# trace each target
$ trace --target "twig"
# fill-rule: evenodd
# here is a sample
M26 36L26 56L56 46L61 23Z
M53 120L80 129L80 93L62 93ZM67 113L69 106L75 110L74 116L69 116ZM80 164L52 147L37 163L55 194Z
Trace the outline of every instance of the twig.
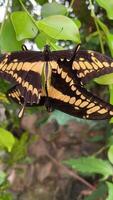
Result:
M68 175L73 177L75 179L79 181L88 187L92 190L95 190L95 187L93 186L85 180L78 175L75 173L77 172L75 172L70 169L69 169L54 158L50 155L48 154L47 153L48 158L52 160L52 162L60 168L62 168Z
M103 54L105 53L104 48L104 46L102 40L101 32L99 28L98 21L94 11L94 6L92 2L92 0L89 0L89 2L91 10L91 16L93 17L95 24L98 34L100 43L101 50Z

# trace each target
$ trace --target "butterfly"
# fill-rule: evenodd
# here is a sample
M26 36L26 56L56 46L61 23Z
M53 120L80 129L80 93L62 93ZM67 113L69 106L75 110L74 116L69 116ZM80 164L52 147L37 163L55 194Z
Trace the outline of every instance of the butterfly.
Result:
M87 90L84 86L92 79L100 76L106 74L113 72L113 60L110 58L100 53L88 50L79 50L80 45L77 46L76 49L70 50L50 51L50 47L46 45L43 52L31 51L24 48L24 50L17 52L7 53L3 55L0 55L0 76L13 84L12 88L8 90L7 94L8 98L9 98L21 105L21 109L19 113L19 117L22 117L24 110L26 106L40 106L45 105L48 111L55 109L62 111L66 113L80 118L91 119L105 119L113 117L113 106L93 94Z

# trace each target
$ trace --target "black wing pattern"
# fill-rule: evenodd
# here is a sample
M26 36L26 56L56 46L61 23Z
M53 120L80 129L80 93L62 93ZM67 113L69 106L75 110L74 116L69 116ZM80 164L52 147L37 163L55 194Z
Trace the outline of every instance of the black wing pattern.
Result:
M108 57L93 51L82 51L78 50L75 54L75 51L69 51L67 50L65 51L49 52L45 60L45 53L43 52L24 51L11 53L12 54L6 54L0 57L0 77L4 78L14 84L14 87L8 91L8 96L18 103L23 106L22 111L23 112L25 106L39 105L43 105L57 109L69 114L82 118L91 119L102 119L111 118L113 115L113 106L105 102L86 90L83 85L93 78L109 73L113 72L113 60ZM46 91L42 84L42 77L44 66L46 66Z

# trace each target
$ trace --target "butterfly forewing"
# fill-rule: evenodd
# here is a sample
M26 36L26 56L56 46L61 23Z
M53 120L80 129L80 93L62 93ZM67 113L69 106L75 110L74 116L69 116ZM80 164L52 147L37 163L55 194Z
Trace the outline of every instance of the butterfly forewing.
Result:
M82 83L84 84L91 80L92 79L100 76L106 74L112 73L113 71L113 60L107 56L104 55L97 52L91 51L78 51L76 54L76 56L72 66L73 69L75 69L75 73L77 72L78 77L81 78Z

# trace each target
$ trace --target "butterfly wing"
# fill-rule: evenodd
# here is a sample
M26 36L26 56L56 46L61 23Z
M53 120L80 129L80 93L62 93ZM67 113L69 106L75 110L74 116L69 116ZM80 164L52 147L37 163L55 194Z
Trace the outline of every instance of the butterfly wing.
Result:
M102 75L108 74L113 72L113 59L112 59L109 57L104 55L97 52L91 51L78 51L76 54L75 59L73 63L72 68L75 69L75 73L77 70L77 74L79 78L81 78L82 83L84 84L91 80L92 79L98 77Z
M21 97L24 97L24 103L30 105L38 103L42 95L42 89L41 78L43 66L44 62L43 63L42 53L40 52L39 51L37 55L37 52L27 51L24 51L20 52L15 52L10 54L6 54L0 57L0 77L1 77L7 80L16 85L16 87L19 91L21 93ZM15 97L14 99L15 101L19 101L19 99Z
M92 79L106 74L113 73L113 59L105 55L94 51L88 50L78 50L75 55L76 52L73 50L62 50L64 51L52 52L51 51L51 55L54 60L64 60L68 63L71 59L75 53L73 64L71 66L74 71L73 73L77 74L77 75L81 80L82 83L85 84Z
M57 109L71 115L82 118L91 119L104 119L111 118L113 115L113 106L108 103L107 103L95 96L91 93L81 86L77 84L75 85L72 80L68 83L67 83L64 78L63 80L60 74L56 74L52 73L52 81L51 85L48 90L49 97L50 103L54 109Z

